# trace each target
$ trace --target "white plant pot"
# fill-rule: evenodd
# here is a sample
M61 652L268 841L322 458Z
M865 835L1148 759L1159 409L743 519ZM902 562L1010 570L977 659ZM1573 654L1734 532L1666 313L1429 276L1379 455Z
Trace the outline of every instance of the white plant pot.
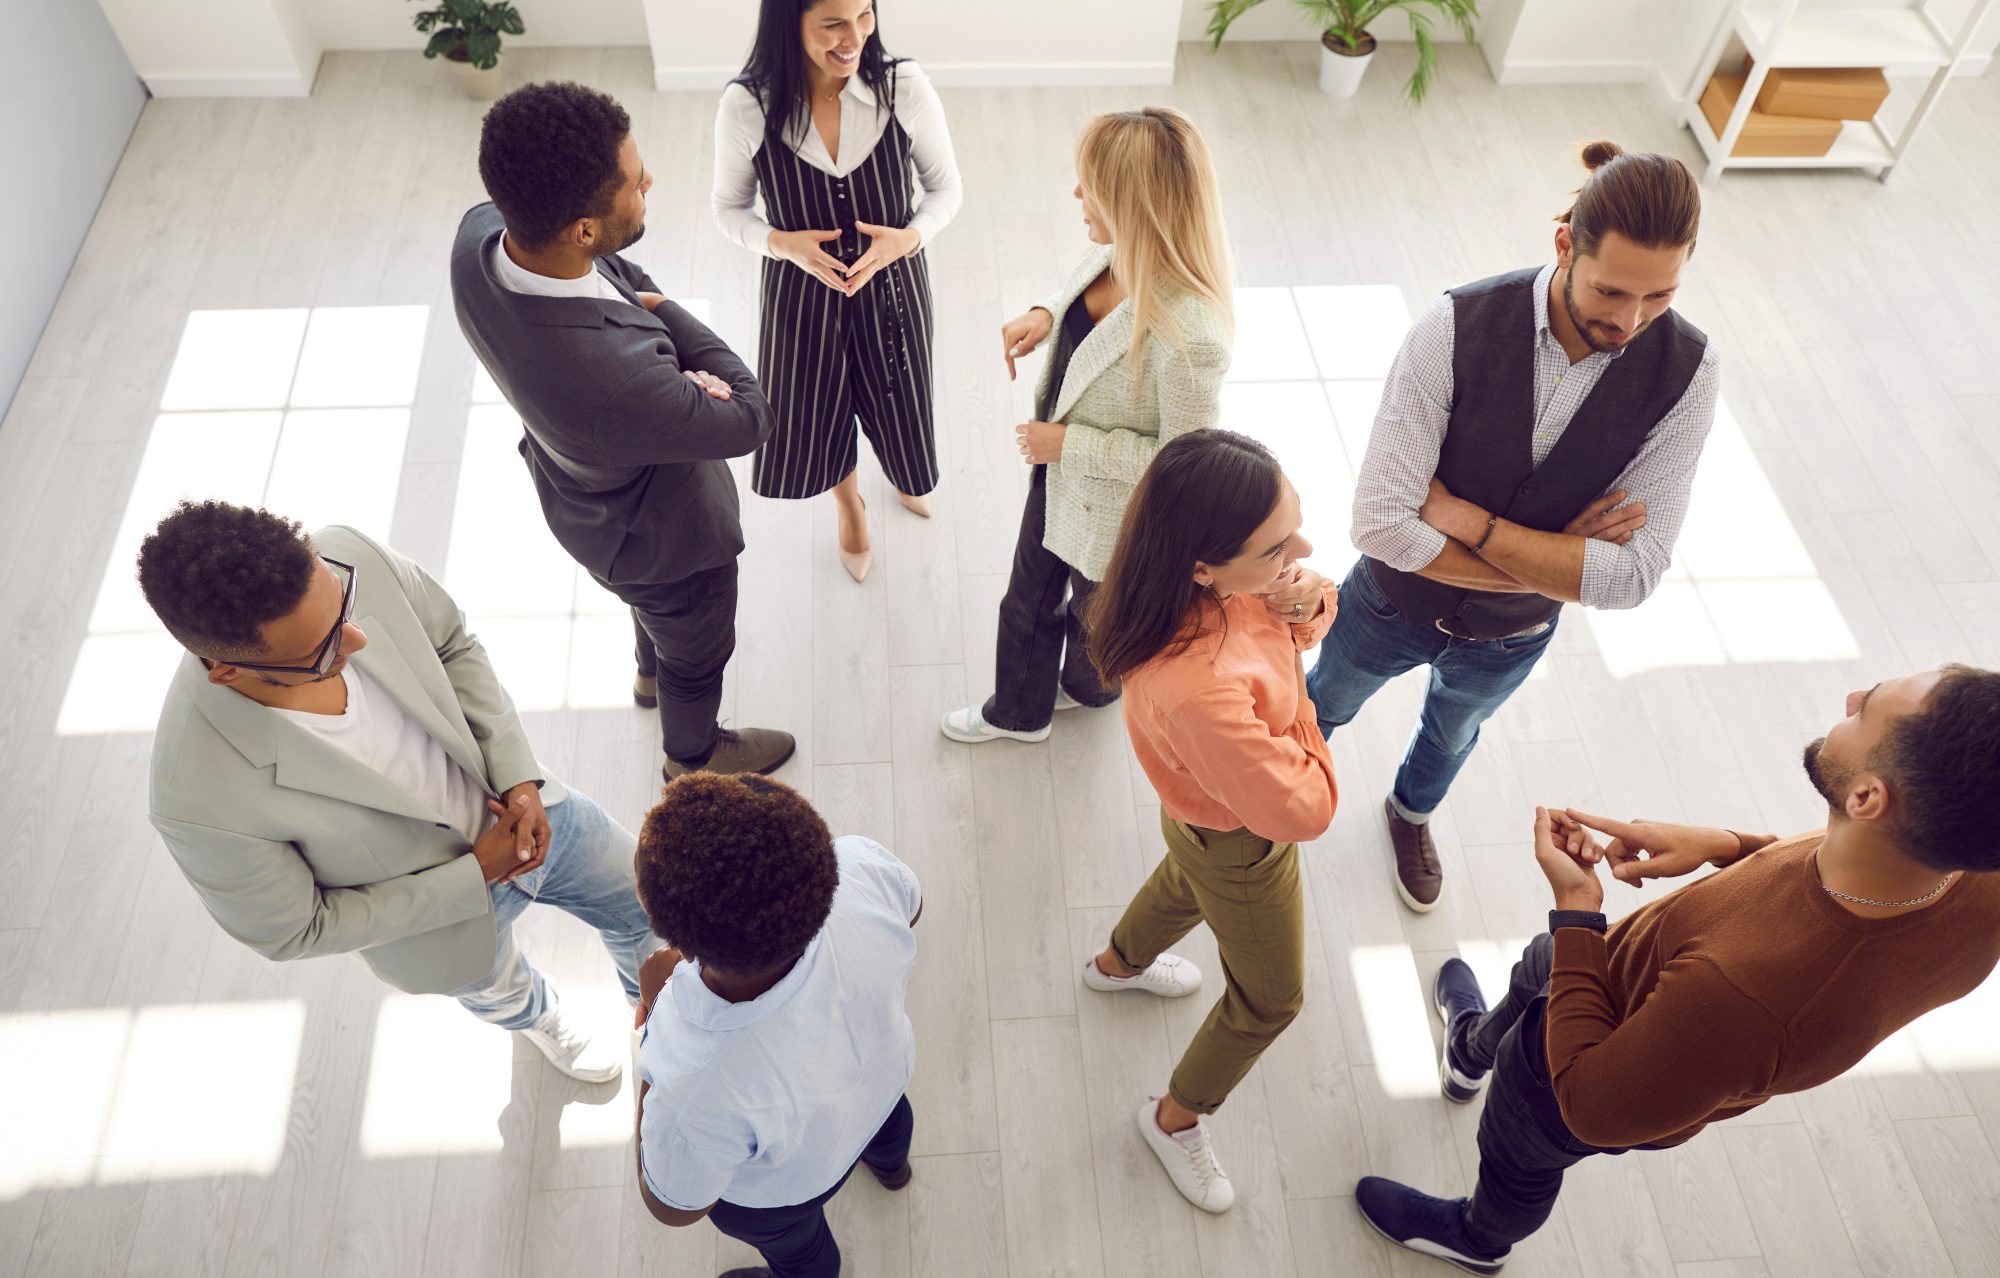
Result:
M474 67L469 61L463 62L446 58L451 74L467 97L475 101L491 101L500 97L504 87L501 69L498 63L491 69L483 70Z
M1322 93L1337 97L1350 97L1355 94L1369 65L1375 55L1375 42L1370 37L1367 41L1367 52L1355 55L1338 52L1324 38L1321 43L1318 84Z

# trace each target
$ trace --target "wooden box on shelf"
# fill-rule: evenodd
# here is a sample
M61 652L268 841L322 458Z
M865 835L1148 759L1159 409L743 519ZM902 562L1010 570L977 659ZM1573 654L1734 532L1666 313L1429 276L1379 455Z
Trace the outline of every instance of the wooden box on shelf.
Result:
M1771 67L1754 102L1756 111L1768 114L1836 120L1871 120L1891 90L1884 71L1879 68L1809 68Z
M1732 156L1825 156L1839 136L1843 125L1840 119L1768 114L1752 108L1731 152ZM1746 74L1719 72L1712 76L1700 99L1700 107L1714 135L1720 140L1730 115L1746 83Z

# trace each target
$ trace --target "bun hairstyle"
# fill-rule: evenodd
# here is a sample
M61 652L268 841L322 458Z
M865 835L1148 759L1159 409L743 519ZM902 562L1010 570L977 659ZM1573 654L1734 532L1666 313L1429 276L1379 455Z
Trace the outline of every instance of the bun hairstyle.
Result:
M1599 140L1583 145L1580 158L1590 172L1570 208L1554 219L1569 226L1577 255L1594 256L1606 235L1615 233L1646 249L1695 247L1701 208L1699 187L1687 167L1675 157L1650 152L1628 153L1613 141Z

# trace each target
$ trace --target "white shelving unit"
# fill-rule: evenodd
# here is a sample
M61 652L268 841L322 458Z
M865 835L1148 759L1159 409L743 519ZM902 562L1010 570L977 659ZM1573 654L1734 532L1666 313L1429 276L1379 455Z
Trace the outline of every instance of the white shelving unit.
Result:
M1947 33L1924 7L1815 5L1799 0L1783 0L1775 6L1736 0L1720 22L1683 97L1682 116L1709 160L1705 180L1713 181L1725 170L1744 168L1863 168L1885 180L1929 115L1994 0L1977 0L1955 33ZM1875 121L1846 121L1829 153L1815 157L1731 156L1768 70L1775 67L1886 67L1893 73L1929 73L1931 77L1907 123L1894 134ZM1716 137L1698 103L1732 36L1742 44L1754 64L1720 138Z

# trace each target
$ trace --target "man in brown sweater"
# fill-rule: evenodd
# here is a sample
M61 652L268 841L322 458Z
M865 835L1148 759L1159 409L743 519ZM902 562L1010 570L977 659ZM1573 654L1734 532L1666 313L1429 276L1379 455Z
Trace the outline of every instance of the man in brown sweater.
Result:
M1992 777L2000 773L2000 675L1959 665L1886 681L1847 698L1846 717L1804 751L1805 772L1830 805L1826 830L1786 839L1537 808L1536 857L1556 896L1549 929L1524 951L1502 1004L1488 1011L1469 967L1453 958L1439 972L1433 997L1446 1026L1440 1085L1448 1100L1470 1102L1491 1073L1493 1085L1478 1126L1479 1174L1471 1199L1438 1199L1384 1178L1364 1177L1355 1190L1358 1209L1389 1240L1479 1274L1498 1273L1513 1243L1536 1231L1554 1208L1565 1169L1591 1154L1680 1145L1707 1125L1839 1076L1904 1024L1977 988L2000 962L2000 848L1991 828ZM1606 926L1597 863L1625 882L1687 874L1707 863L1725 868Z

